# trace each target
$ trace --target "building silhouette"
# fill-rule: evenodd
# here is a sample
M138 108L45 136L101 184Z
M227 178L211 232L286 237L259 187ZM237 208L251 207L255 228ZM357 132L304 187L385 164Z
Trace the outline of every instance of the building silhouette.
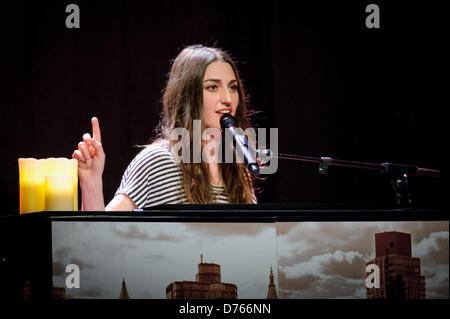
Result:
M380 281L380 288L366 288L366 295L368 299L425 299L425 277L421 275L421 271L420 258L415 258L411 256L411 234L394 231L389 232L375 233L375 245L376 257L365 265L375 264L379 267Z
M53 299L66 299L66 291L64 287L53 287Z
M203 262L203 255L201 255L201 260L198 266L198 272L195 277L196 281L176 281L169 284L166 288L166 298L169 299L237 299L237 286L234 284L221 282L221 274L220 265L213 263L209 263Z
M276 286L274 282L274 277L272 267L270 269L268 292L267 295L267 299L278 299L277 291L276 290Z
M130 299L130 297L126 287L126 284L124 278L123 279L122 284L122 288L120 294L119 299Z

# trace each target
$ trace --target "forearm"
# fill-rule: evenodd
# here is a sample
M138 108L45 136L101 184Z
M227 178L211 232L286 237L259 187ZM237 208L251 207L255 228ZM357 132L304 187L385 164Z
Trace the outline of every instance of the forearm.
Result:
M105 209L102 178L100 177L99 179L86 181L84 182L80 182L80 185L82 197L82 211L104 211Z

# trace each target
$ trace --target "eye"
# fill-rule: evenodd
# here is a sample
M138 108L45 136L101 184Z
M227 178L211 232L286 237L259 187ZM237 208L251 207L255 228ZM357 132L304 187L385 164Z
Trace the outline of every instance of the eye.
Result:
M230 88L232 91L237 91L238 90L238 86L236 85L231 85Z
M205 87L207 90L213 91L217 89L217 85L213 84L209 85Z

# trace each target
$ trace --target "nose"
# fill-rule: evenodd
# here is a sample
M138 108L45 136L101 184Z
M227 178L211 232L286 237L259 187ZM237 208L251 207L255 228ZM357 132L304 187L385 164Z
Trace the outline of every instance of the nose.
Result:
M228 92L230 91L226 89L222 91L221 96L221 104L228 106L230 106L232 103L231 92Z

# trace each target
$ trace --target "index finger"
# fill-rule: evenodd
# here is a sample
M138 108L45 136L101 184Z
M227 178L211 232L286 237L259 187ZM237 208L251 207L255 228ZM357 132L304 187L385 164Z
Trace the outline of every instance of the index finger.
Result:
M92 129L93 137L97 142L101 143L101 134L99 122L98 118L94 117L91 119L92 125Z

